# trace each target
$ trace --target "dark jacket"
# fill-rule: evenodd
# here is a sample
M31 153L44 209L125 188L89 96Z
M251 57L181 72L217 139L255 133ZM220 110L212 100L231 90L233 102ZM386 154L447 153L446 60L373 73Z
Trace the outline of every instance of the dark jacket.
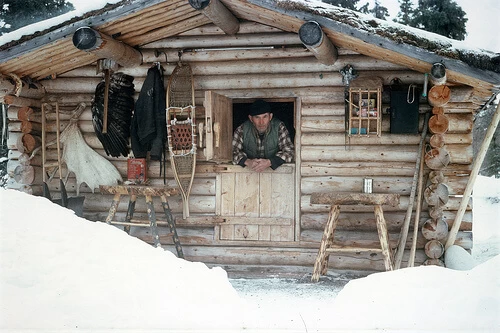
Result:
M165 91L162 73L156 65L149 69L145 80L136 103L131 128L131 146L135 158L145 158L149 150L151 160L161 160L165 151L166 143L166 102Z

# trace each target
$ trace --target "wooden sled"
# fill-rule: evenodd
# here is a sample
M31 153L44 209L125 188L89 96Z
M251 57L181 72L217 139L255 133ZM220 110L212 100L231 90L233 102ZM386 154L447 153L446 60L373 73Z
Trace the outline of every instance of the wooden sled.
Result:
M174 70L169 79L166 98L167 106L166 114L167 120L167 130L168 144L171 164L174 176L178 184L183 202L183 219L189 217L189 197L194 176L196 161L196 136L195 113L195 104L193 78L191 67L187 64L179 63Z

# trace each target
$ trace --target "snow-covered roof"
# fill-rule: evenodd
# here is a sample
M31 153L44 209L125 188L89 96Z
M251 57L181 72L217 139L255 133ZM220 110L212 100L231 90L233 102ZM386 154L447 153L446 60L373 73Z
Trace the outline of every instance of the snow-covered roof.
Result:
M455 40L430 32L394 22L378 19L365 14L347 9L341 8L315 0L278 0L278 5L285 10L290 10L309 12L335 21L365 32L387 38L398 43L411 45L450 58L460 60L474 67L500 73L500 54L483 49L472 48L466 42Z
M340 47L352 48L356 41L360 47L355 47L355 51L392 62L404 65L421 72L426 72L434 62L443 62L452 73L457 73L456 77L452 74L450 78L458 82L476 86L481 85L488 90L497 89L500 84L500 55L490 51L472 48L465 43L396 23L376 19L370 16L314 0L219 0L240 20L254 21L279 28L286 31L297 32L301 24L310 20L317 21L334 44ZM175 14L180 20L192 22L185 25L184 31L210 23L200 12L197 20L196 11L186 1L176 0L177 6L172 6L172 1L168 2L171 7L166 11L166 1L160 0L143 1L135 0L99 0L94 2L96 7L87 7L85 12L79 11L71 12L56 18L28 26L0 37L0 72L10 71L23 76L39 75L35 79L41 79L47 72L39 69L31 73L25 70L21 61L19 69L11 62L20 61L23 57L50 51L52 44L54 48L65 49L59 44L62 39L70 40L74 31L80 26L91 26L104 32L113 30L114 22L120 22L120 35L116 38L132 46L142 45L183 32L174 28L174 22L170 27L158 25L158 20L151 20L151 31L162 29L162 34L148 34L148 29L142 29L146 32L139 36L128 31L125 23L129 18L131 23L129 28L133 30L133 18L143 11L171 18ZM59 61L67 63L63 66L54 66L55 74L91 63L94 59L82 56L82 60L75 60L72 44L68 42L65 46L67 54L73 52L73 57L58 57ZM257 15L261 11L267 15ZM170 20L164 19L166 26ZM469 83L468 77L474 78Z

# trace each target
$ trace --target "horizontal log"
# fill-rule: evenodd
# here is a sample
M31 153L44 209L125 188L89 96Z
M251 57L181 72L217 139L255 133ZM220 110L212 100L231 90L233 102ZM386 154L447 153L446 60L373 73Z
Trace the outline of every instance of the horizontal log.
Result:
M315 192L325 193L336 192L359 193L361 196L363 187L363 175L357 176L324 176L301 178L301 194L311 194ZM380 176L372 177L373 181L373 194L388 194L393 193L401 195L408 195L411 189L413 177ZM446 184L450 195L461 195L466 187L468 177L447 177Z
M420 140L421 135L408 135L384 133L379 137L375 136L354 136L347 138L343 131L344 127L342 123L342 132L333 133L331 132L314 133L306 132L301 134L301 144L304 146L316 146L349 145L404 145L413 145L417 146ZM320 124L321 120L318 120L318 124Z
M324 73L255 74L246 75L242 77L240 74L232 75L195 75L194 80L195 90L246 89L279 88L292 87L308 87L343 86L342 77L338 72L326 72ZM82 93L91 93L95 92L95 88L101 80L98 78L83 78L76 80L69 78L59 78L61 79L45 81L44 86L48 93L52 94L54 93L61 94L67 92L70 86L72 92L79 91ZM404 77L408 81L413 81L418 82L420 75L412 72L390 71L374 71L369 73L374 76L380 76L383 80L384 84L389 84L394 77ZM133 81L137 92L142 88L143 80L139 78Z
M375 247L380 246L380 242L377 233L363 232L339 231L335 233L334 244L345 246L352 246ZM306 230L301 232L300 237L300 241L317 242L319 247L320 240L321 242L323 231ZM467 249L471 249L473 244L472 237L472 233L461 231L455 244ZM389 233L389 244L394 249L397 245L399 238L399 233ZM422 237L417 238L417 248L422 249L428 241ZM412 242L412 235L408 235L407 242L405 248L410 249Z
M399 202L399 194L385 193L386 194L378 193L355 193L333 192L316 192L311 194L311 203L314 204L345 205L389 205L396 206Z
M337 230L377 231L376 220L372 206L370 211L355 212L343 210L341 206L339 220L337 226ZM310 229L317 230L324 230L328 217L329 211L319 213L302 213L300 225L302 230ZM384 215L389 231L400 232L402 224L405 218L406 210L394 210L384 209ZM472 231L472 211L467 211L460 227L460 231ZM448 224L453 224L453 219L456 211L444 211L442 220ZM423 226L426 221L430 218L426 210L422 210L419 221L419 227Z
M277 28L252 21L240 21L240 28L238 32L240 34L270 33L278 33L283 31ZM187 31L180 33L179 36L192 36L207 35L207 38L215 38L218 36L225 35L225 32L214 24L208 24L201 27L193 28Z
M31 185L32 184L40 184L42 180L42 171L40 167L22 164L19 164L14 170L11 175L15 181L21 184Z
M23 82L22 87L19 93L19 96L37 100L41 99L45 95L45 91L39 82L30 82L29 86ZM0 96L3 97L3 95L14 95L14 91L17 89L11 77L1 75L0 78L0 90L2 93Z
M357 62L356 69L368 71L381 71L385 70L404 71L404 68L390 63L359 55L352 56L341 56L334 65L325 65L318 62L308 51L301 48L288 48L283 49L251 50L196 51L183 53L183 60L188 62L187 58L193 58L190 62L194 76L219 75L257 74L262 73L274 74L281 73L315 73L319 72L336 73L346 65L350 63ZM100 78L93 66L87 66L70 71L59 76L61 78L72 78L76 79L87 78ZM123 73L134 76L134 83L141 86L146 77L147 69L153 65L153 62L134 67L121 69ZM163 66L165 76L170 76L176 65L164 64ZM177 57L177 50L170 56L166 55L169 59ZM339 100L343 100L343 95Z
M113 195L105 195L99 194L97 190L96 193L90 194L85 194L84 210L87 212L107 212L109 209L113 199ZM215 196L203 196L191 195L189 198L189 202L190 212L194 214L215 214ZM182 200L180 195L176 195L168 198L169 205L173 213L178 214L182 214ZM138 212L145 213L147 208L144 200L138 199L136 205L136 211ZM124 196L119 205L117 211L122 212L126 212L128 207L128 199ZM155 211L162 213L163 209L159 198L154 197L153 200Z
M301 41L297 34L293 33L268 33L246 34L238 34L234 36L225 35L221 36L214 36L214 38L209 38L198 36L171 37L147 44L144 48L163 49L167 48L178 49L207 49L225 47L225 48L259 46L259 47L280 45L301 45Z
M183 246L183 250L186 260L192 260L219 265L262 265L269 266L282 265L307 266L312 268L317 255L317 247L308 249L302 248L297 248L292 245L288 247L283 246L270 248L265 246L261 247L248 246L244 243L238 242L224 242L234 244L231 246ZM330 256L329 265L332 269L342 269L376 271L385 271L383 259L379 256L373 257L371 253L356 254L350 253ZM419 251L417 255L416 263L425 261L425 255ZM172 247L171 249L175 254L175 248ZM167 245L166 249L170 249Z
M310 116L344 116L345 112L345 103L316 103L306 102L303 97L302 101L302 105L300 110L301 116L305 117ZM337 100L342 100L343 96L343 92L339 91L339 95Z
M303 177L318 176L362 176L366 177L375 176L413 176L415 169L415 162L394 162L389 164L381 162L366 162L362 163L356 162L303 162L301 165L301 174Z
M36 148L41 146L41 138L38 136L30 134L26 134L19 132L11 132L8 137L7 144L8 149L14 149L19 151L22 153L29 153L33 152Z
M343 162L368 162L372 161L391 162L414 162L417 157L417 147L411 146L395 146L381 145L374 148L376 146L359 146L347 144L343 146L302 146L301 155L302 161ZM473 156L472 147L468 145L451 144L446 146L449 153L451 161L449 166L450 170L453 169L453 164L471 164Z
M18 97L13 95L5 95L3 98L3 103L8 105L12 105L22 107L26 106L31 107L36 107L40 108L41 106L41 101L33 98L22 97Z

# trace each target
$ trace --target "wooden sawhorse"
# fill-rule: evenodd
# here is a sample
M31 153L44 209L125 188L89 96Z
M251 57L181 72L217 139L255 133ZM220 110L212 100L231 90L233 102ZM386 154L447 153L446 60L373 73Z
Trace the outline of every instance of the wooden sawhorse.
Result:
M105 223L117 225L124 225L127 233L129 232L131 226L149 226L142 220L133 219L137 196L144 196L146 202L149 224L153 238L154 246L159 247L161 246L158 233L156 215L153 203L153 197L158 195L161 199L162 205L166 219L166 222L169 227L172 234L174 244L179 258L184 258L182 248L177 233L174 220L166 197L177 193L177 189L172 188L135 185L126 185L110 186L100 185L100 192L103 194L113 194L114 197ZM115 215L122 195L129 195L129 201L125 222L113 221Z
M399 194L367 193L346 193L338 192L336 193L313 193L310 200L311 204L329 204L330 208L329 217L325 227L317 257L315 263L312 278L312 282L318 282L321 275L326 275L328 267L329 256L331 252L355 252L359 251L382 252L383 257L386 270L393 270L394 266L392 250L389 245L388 238L388 232L382 209L382 205L389 205L396 206L399 202ZM374 206L378 234L380 242L381 248L339 247L334 246L334 233L337 225L340 212L340 205L370 205Z

